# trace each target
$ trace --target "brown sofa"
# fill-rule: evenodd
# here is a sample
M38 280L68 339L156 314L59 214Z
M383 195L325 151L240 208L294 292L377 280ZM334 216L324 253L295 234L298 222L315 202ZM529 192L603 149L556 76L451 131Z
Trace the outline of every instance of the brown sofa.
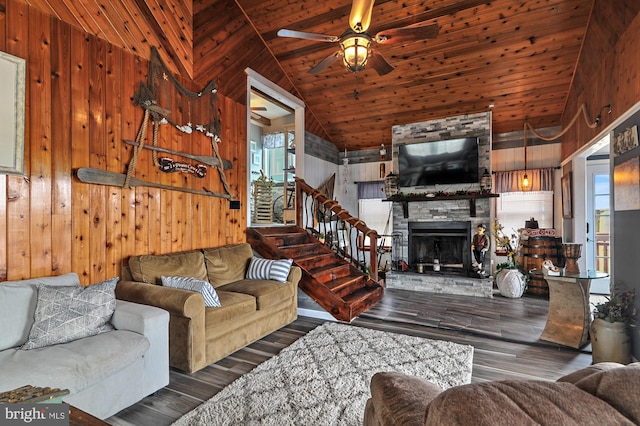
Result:
M381 425L522 425L625 425L640 424L640 363L626 365L611 363L600 363L581 369L554 382L529 380L525 381L500 381L477 383L455 387L444 391L436 385L422 379L400 373L377 373L372 378L370 386L372 395L365 407L364 426Z
M197 371L219 360L241 348L297 319L297 286L302 272L297 266L292 266L286 283L269 280L245 280L245 272L253 254L250 244L243 243L234 245L161 255L145 255L130 257L127 270L123 271L123 277L130 273L130 280L121 280L116 287L116 294L119 299L160 307L170 312L169 335L169 353L171 366L190 373ZM162 276L193 277L209 281L216 290L222 307L205 307L203 296L199 293L160 285Z

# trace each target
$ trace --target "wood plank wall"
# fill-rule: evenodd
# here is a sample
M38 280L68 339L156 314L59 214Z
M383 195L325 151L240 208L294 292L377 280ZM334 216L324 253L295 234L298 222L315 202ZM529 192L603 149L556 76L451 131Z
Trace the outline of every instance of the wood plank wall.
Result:
M25 59L27 64L25 142L25 177L0 175L0 281L77 272L85 285L101 281L119 275L122 263L131 255L149 253L157 254L206 247L213 247L244 241L246 193L246 108L222 95L218 96L222 125L222 142L219 146L222 157L233 161L233 170L225 171L233 194L238 196L243 206L242 210L230 210L228 200L168 190L139 187L128 189L81 183L73 175L78 167L90 167L124 173L132 154L131 147L124 144L123 139L135 139L144 113L131 100L141 81L147 82L148 61L45 14L16 0L0 0L0 50ZM135 177L153 182L223 192L217 173L211 169L204 180L181 174L164 174L152 166L150 150L141 153ZM200 155L211 155L210 141L198 132L190 136L163 130L160 146ZM200 90L187 80L181 81L193 90Z
M595 129L588 128L583 118L579 118L576 123L562 138L562 158L564 159L591 141L600 132L623 114L640 99L640 80L638 76L640 64L640 2L636 0L595 0L593 11L583 48L562 120L563 127L569 123L583 104L586 104L591 120L597 116L601 107L608 104L612 104L612 112L603 111L601 125Z

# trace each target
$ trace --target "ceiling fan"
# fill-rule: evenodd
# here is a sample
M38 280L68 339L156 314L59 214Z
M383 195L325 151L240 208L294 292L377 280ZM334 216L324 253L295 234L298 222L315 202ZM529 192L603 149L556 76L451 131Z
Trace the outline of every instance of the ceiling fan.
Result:
M387 62L385 58L370 47L372 43L385 44L407 42L436 38L440 28L437 23L418 26L409 26L381 31L372 36L367 31L371 22L371 15L375 0L353 0L349 21L349 28L340 37L328 35L284 29L280 29L277 34L281 37L287 37L331 43L336 42L340 43L340 49L328 56L307 72L311 74L318 74L341 58L349 71L354 72L362 71L366 64L370 64L376 71L381 76L393 71L394 67Z

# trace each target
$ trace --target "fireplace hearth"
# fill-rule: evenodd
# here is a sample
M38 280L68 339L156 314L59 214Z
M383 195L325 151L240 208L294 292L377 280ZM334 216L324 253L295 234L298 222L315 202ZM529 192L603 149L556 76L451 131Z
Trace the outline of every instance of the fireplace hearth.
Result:
M471 221L431 221L429 222L408 222L408 259L409 267L413 272L428 273L434 271L434 264L439 273L470 276L472 272L472 265L470 244L471 238Z

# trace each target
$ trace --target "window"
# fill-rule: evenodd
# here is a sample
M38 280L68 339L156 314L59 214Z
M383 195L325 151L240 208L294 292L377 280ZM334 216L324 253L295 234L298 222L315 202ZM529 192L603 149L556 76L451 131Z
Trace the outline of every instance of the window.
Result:
M553 228L553 197L554 193L551 191L535 191L531 192L511 192L501 193L497 201L496 218L503 227L507 235L517 234L517 230L524 227L526 221L533 217L538 221L539 228Z
M393 220L391 215L392 207L392 203L383 201L380 197L373 199L360 199L358 202L359 218L364 221L369 228L376 230L379 235L385 235L384 240L384 246L391 247L391 236L393 225ZM365 237L365 246L369 246L369 237ZM380 245L380 241L378 241L378 245Z

